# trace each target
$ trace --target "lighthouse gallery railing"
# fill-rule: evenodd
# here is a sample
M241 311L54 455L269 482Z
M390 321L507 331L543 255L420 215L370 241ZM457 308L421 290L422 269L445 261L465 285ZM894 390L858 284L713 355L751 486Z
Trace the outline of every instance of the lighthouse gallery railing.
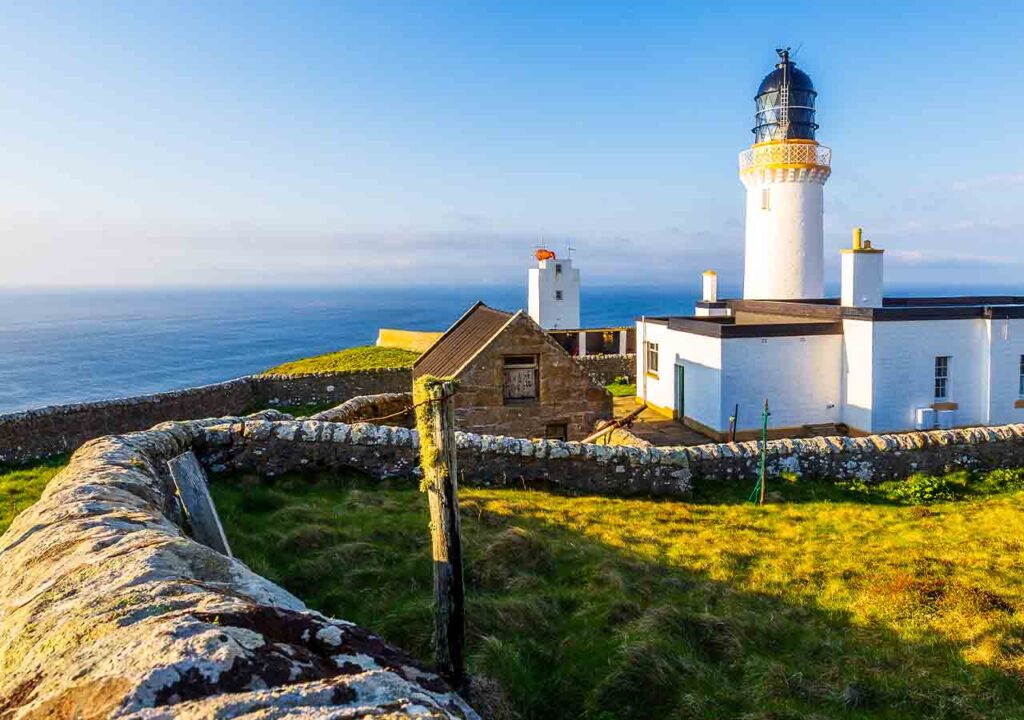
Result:
M741 172L745 170L757 167L774 166L809 166L830 167L831 157L831 148L811 143L773 143L760 146L756 146L743 151L739 155L739 168Z

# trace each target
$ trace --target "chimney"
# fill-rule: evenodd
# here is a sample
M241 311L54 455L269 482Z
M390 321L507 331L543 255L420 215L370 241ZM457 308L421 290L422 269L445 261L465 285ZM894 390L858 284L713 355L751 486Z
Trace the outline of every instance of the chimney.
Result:
M862 228L857 227L853 229L852 247L841 250L841 304L845 307L883 307L883 250L872 247L871 240L864 240Z
M702 275L702 301L709 303L714 303L718 301L717 295L718 285L717 273L713 270L708 269Z

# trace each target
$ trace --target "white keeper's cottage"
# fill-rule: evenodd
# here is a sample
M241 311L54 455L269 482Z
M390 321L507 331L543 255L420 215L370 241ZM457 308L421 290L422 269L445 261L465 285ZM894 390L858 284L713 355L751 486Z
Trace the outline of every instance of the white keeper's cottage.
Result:
M760 431L762 405L767 398L770 406L769 428L773 435L803 434L837 426L853 434L932 428L1024 422L1024 296L883 298L883 253L854 229L851 247L842 251L841 298L824 298L823 189L831 171L831 150L816 143L815 92L811 79L780 50L780 63L761 83L756 98L755 143L739 155L740 177L747 191L744 287L743 300L718 300L716 275L710 270L703 277L703 296L693 317L642 317L637 324L637 399L713 437L726 438L735 415L738 438L750 437Z

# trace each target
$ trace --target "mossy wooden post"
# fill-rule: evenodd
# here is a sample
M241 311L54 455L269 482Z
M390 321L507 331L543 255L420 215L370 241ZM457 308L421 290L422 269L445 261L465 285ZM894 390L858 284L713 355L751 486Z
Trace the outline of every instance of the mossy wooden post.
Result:
M464 666L465 609L460 522L457 492L457 459L452 398L456 390L456 381L428 377L419 378L414 387L414 401L419 404L417 408L417 425L420 441L420 461L423 472L421 489L428 494L432 550L435 603L434 608L434 648L437 671L457 688L464 684Z

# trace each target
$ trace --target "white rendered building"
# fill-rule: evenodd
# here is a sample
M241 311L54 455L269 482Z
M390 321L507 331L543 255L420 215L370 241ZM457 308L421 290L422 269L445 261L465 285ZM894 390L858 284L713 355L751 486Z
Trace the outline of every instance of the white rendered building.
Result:
M781 52L781 61L758 89L755 145L740 155L740 175L748 191L743 300L718 300L716 278L704 277L704 297L691 317L644 317L637 323L637 399L718 440L728 437L733 416L738 439L758 436L765 399L770 404L769 430L775 436L841 431L860 434L927 428L1024 422L1024 297L883 298L883 253L854 230L852 246L842 252L841 298L823 298L822 196L832 154L815 142L814 91L810 80Z
M580 329L580 270L573 268L571 259L557 259L554 252L547 250L539 250L536 254L537 266L529 269L528 298L528 315L544 329Z

